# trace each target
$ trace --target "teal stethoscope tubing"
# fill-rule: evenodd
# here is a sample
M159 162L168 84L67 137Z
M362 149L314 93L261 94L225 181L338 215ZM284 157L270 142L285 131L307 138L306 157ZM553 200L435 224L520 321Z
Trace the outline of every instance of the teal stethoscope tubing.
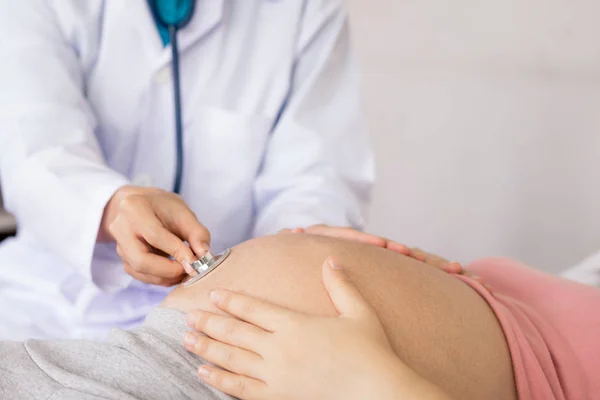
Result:
M149 0L150 9L156 22L163 27L168 29L172 53L172 70L174 98L175 131L176 133L176 162L173 192L180 193L183 173L183 160L184 156L183 145L183 134L180 73L179 55L177 37L177 31L185 27L191 20L193 16L195 8L196 0L168 2L172 5L183 5L183 8L173 9L166 9L160 6L166 3L155 0Z

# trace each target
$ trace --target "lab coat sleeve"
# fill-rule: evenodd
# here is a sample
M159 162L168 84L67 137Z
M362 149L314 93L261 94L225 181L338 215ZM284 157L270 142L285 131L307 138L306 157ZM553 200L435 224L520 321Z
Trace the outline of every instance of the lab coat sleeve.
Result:
M0 143L0 175L6 208L16 215L19 226L19 234L31 238L31 242L61 257L65 263L65 269L69 266L85 277L92 279L91 264L99 226L105 205L115 191L127 182L126 178L107 167L94 132L95 120L84 94L83 73L74 45L65 38L59 28L53 12L47 5L47 1L36 0L20 1L0 0Z
M374 177L373 155L365 124L361 101L359 73L350 50L347 15L341 1L309 1L306 5L298 40L296 57L289 95L273 130L255 187L257 217L254 232L255 236L272 233L284 228L299 227L322 223L331 225L363 228Z

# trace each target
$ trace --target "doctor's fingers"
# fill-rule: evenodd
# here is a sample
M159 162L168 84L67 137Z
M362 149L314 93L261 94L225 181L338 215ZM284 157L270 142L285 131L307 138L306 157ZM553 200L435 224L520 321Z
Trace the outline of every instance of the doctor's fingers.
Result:
M186 265L196 260L197 258L190 247L185 244L177 231L173 231L167 222L169 218L165 218L162 214L167 213L165 210L172 208L174 213L181 212L185 212L186 205L177 198L178 201L166 201L167 205L160 206L151 201L138 200L134 205L127 208L125 218L118 217L113 224L117 225L114 234L111 228L111 233L118 239L117 235L122 231L126 232L131 231L145 240L150 246L171 256L187 269ZM121 229L117 228L121 225Z
M164 256L156 254L154 250L150 246L134 235L130 235L125 237L121 237L118 241L117 252L124 262L130 266L133 272L138 274L149 275L161 278L165 278L170 280L179 278L186 272L181 264Z
M183 267L190 272L188 265L204 254L208 249L208 245L205 249L199 248L193 250L177 236L161 225L155 225L143 228L140 233L144 240L155 249L159 250L173 257Z
M198 221L197 217L193 211L181 200L182 208L174 208L170 211L168 216L158 214L159 218L167 229L179 238L188 242L195 254L200 257L204 255L209 249L210 237L210 233L208 229Z
M142 282L153 285L159 286L170 287L179 284L183 279L187 275L182 275L179 277L174 279L168 278L163 278L145 274L137 273L129 264L125 263L123 266L126 273L131 276L135 279Z

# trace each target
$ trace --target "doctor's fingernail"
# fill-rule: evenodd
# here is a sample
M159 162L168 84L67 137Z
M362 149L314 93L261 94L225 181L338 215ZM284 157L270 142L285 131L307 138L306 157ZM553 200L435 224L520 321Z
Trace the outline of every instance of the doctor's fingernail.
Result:
M182 260L182 265L187 274L191 275L194 271L190 264L188 260L184 260L183 262Z
M199 244L199 248L203 251L203 254L199 254L197 255L201 256L205 255L206 252L210 251L210 247L208 243L204 242L202 242Z
M189 348L193 348L196 343L196 338L194 334L190 333L187 333L184 339L184 344Z

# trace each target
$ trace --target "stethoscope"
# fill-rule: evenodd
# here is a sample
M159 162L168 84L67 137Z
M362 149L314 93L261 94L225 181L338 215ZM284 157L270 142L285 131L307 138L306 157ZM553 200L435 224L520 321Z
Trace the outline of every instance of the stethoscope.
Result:
M176 135L176 165L175 178L173 192L180 193L183 171L183 135L182 112L180 82L179 51L178 52L177 31L185 27L191 20L193 16L196 0L168 0L163 2L159 0L148 0L155 21L163 27L168 29L170 42L172 51L172 60L174 99L175 127ZM188 286L203 278L219 266L229 255L232 250L228 249L222 253L214 255L209 251L198 260L191 264L192 269L195 271L195 275L190 277L184 281L183 285ZM168 3L173 6L169 9L165 9L160 6Z
M218 267L231 253L231 249L226 249L224 252L214 255L209 251L203 256L198 260L191 264L192 269L195 271L196 275L192 275L183 281L183 286L187 287L198 281L207 275Z
M181 95L180 78L179 55L177 37L177 31L185 27L191 20L194 13L196 0L174 0L168 1L152 0L148 0L149 5L155 21L163 27L168 29L172 53L172 69L174 97L175 130L176 132L176 161L175 176L173 192L179 193L181 189L183 170L183 159L184 155L183 146L183 133L182 114ZM166 9L160 6L168 3L176 8Z

